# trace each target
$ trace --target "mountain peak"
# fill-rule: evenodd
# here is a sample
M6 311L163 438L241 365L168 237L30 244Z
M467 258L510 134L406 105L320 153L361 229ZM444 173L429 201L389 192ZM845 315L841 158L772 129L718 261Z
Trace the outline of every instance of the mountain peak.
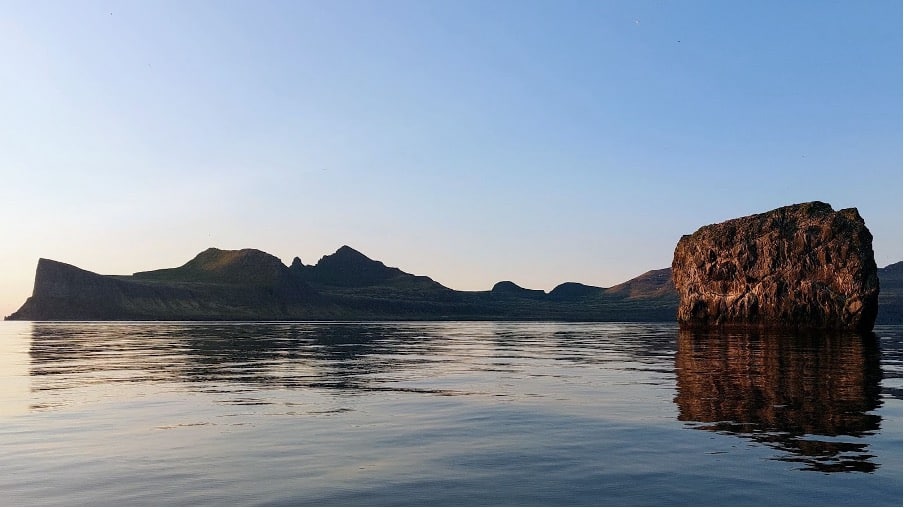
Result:
M334 254L324 257L328 257L350 261L363 261L376 262L357 250L344 244Z
M898 260L898 262L890 264L886 266L878 269L883 271L887 274L896 274L900 275L902 272L902 267L904 267L904 262Z
M575 282L565 282L555 287L549 294L550 298L557 300L577 300L594 296L599 296L604 292L603 288L583 284Z
M491 293L501 294L505 294L524 297L543 297L546 293L542 290L527 289L520 286L511 281L500 281L495 284L491 290Z
M343 267L348 268L352 266L370 266L375 268L379 267L386 268L382 262L376 261L368 257L359 251L346 245L344 245L332 254L323 256L315 266L320 267Z
M200 253L182 267L206 271L222 271L238 265L243 266L263 264L265 265L282 264L280 260L274 256L260 250L247 248L238 250L223 250L212 247L205 250Z
M650 270L636 277L605 290L607 294L620 296L630 298L675 297L677 294L672 278L672 272L671 268L664 268L662 269Z
M385 266L382 262L371 259L362 253L344 244L334 254L323 256L313 267L305 267L305 278L313 282L336 286L364 286L377 284L404 274L401 270Z
M286 268L278 258L265 252L255 249L225 250L212 247L203 251L182 266L173 268L134 273L135 278L167 280L204 281L217 282L240 283L271 283L282 275Z

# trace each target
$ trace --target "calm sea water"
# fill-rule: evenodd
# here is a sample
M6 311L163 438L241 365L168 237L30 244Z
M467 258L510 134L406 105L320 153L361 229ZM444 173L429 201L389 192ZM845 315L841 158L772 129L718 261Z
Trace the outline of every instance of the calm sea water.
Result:
M439 323L0 323L0 505L898 505L902 504L902 328L878 327L875 337L825 336L693 335L668 324L443 322Z

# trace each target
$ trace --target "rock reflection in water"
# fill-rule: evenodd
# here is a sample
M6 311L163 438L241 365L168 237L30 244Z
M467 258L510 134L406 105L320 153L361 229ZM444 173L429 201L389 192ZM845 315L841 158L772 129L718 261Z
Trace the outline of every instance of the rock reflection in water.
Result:
M875 335L845 335L816 332L790 334L751 332L706 332L680 330L676 355L677 395L675 400L681 421L700 422L695 428L723 433L736 434L773 447L786 453L779 460L803 463L803 469L827 472L846 471L870 472L877 468L867 446L858 438L878 431L881 417L870 413L879 407L881 374L878 342Z
M395 326L391 324L335 323L161 323L135 325L130 323L50 324L34 323L30 350L33 391L39 391L70 388L90 382L173 382L188 383L201 391L206 386L214 389L223 384L237 384L249 387L316 388L338 389L350 393L386 389L376 381L392 380L392 373L406 367L417 368L441 359L430 357L435 338L422 328Z

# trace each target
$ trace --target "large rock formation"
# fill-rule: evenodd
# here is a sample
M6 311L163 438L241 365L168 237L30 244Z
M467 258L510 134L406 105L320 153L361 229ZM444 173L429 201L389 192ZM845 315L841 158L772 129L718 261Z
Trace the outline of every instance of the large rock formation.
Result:
M835 211L825 202L809 202L702 227L692 234L683 236L676 246L672 267L672 275L679 294L678 322L684 327L739 326L871 330L877 314L879 286L870 233L856 209L852 208Z

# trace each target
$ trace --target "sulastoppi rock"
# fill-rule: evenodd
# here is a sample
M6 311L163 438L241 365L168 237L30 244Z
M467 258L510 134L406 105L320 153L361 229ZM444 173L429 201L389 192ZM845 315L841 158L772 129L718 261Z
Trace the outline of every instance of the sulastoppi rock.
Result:
M702 227L692 234L683 236L676 246L672 266L673 279L679 294L678 321L682 327L736 326L740 327L807 328L870 331L877 315L879 286L872 245L872 236L855 207L834 211L830 205L819 201L783 207L767 212Z

